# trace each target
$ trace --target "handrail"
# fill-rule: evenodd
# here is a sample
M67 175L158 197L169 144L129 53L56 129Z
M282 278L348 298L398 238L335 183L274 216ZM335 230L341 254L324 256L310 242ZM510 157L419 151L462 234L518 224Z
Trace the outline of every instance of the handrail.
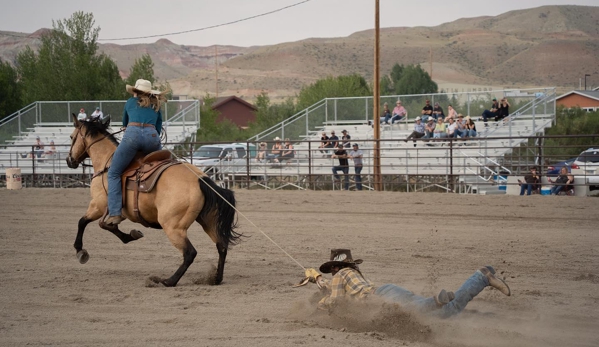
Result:
M19 117L21 114L26 112L30 110L36 106L38 102L34 102L22 108L10 115L0 120L0 127L9 122L15 118Z
M199 106L199 102L200 101L196 100L195 101L182 110L176 113L173 117L169 118L168 123L173 123L179 121L179 118L183 118L189 112L194 108L200 107Z

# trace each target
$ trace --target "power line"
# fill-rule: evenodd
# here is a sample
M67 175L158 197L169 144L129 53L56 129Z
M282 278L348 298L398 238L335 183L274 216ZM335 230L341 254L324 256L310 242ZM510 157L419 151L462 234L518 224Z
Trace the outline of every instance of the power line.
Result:
M274 10L260 14L233 21L201 28L164 34L160 34L144 36L123 38L98 39L98 41L111 41L130 40L150 38L160 37L167 36L176 35L207 30L219 27L230 25L268 15L293 7L306 3L313 0L305 0L294 4L290 5Z

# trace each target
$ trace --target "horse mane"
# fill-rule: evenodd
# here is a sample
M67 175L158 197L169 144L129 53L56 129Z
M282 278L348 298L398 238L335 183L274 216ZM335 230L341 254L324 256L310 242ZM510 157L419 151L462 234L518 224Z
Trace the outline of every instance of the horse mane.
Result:
M86 134L92 137L96 137L100 135L105 136L109 139L116 145L118 146L119 142L114 136L114 135L107 130L110 123L105 124L98 120L91 121L81 121L86 130Z

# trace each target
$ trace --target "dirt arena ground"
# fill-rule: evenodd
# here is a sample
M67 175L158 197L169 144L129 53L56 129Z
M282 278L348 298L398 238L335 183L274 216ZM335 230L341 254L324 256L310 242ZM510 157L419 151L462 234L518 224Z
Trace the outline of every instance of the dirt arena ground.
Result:
M426 296L445 288L454 291L478 266L493 264L511 286L514 295L508 298L488 287L458 316L445 320L390 312L376 303L330 316L313 309L314 285L290 288L303 277L303 270L243 218L239 217L239 230L249 237L229 252L223 285L213 287L202 282L217 261L217 250L198 225L193 226L189 237L199 252L195 262L176 288L148 287L146 281L150 275L171 276L182 259L160 230L144 230L146 237L125 246L111 234L90 223L83 242L91 257L87 265L78 264L73 247L78 220L87 207L89 191L81 189L27 189L14 191L0 190L0 346L256 346L267 347L301 345L310 346L599 346L599 199L565 197L463 196L451 194L407 193L264 191L237 191L239 210L305 267L317 267L328 259L330 248L351 247L354 257L365 259L360 269L376 284L395 283ZM124 221L122 230L130 230L134 225Z

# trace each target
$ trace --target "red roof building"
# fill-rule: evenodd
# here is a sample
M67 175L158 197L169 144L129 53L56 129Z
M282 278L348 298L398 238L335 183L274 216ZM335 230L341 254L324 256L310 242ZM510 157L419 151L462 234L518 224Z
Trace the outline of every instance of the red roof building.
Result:
M587 111L594 111L599 110L599 91L583 90L575 90L560 96L556 98L556 104L559 106L563 106L567 108L579 107Z
M217 110L220 114L216 121L219 122L227 119L241 128L244 128L248 127L250 122L255 121L256 117L255 112L257 109L255 106L240 98L235 96L218 98L212 106L212 110Z

